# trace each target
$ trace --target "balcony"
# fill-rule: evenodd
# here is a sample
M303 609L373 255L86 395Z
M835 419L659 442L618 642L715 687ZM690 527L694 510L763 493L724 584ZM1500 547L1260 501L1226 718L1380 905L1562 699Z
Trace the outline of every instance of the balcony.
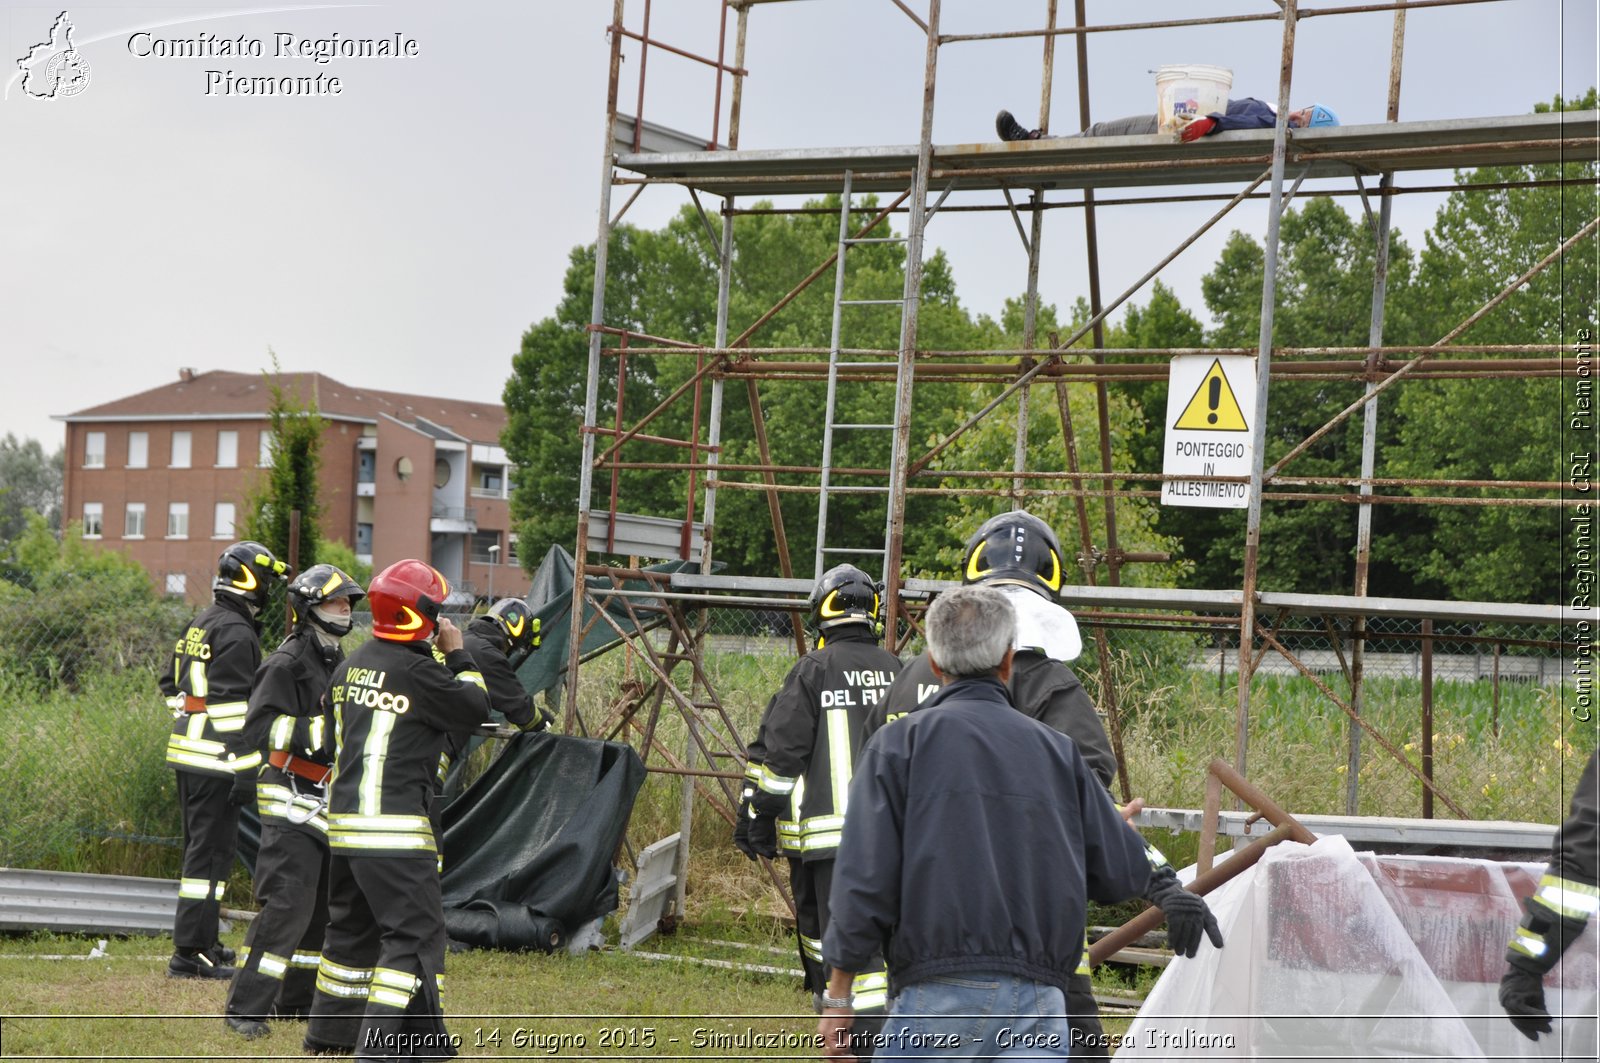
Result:
M434 503L431 510L430 531L437 533L447 533L468 534L477 531L475 507L460 507L448 506Z
M375 497L375 483L369 480L358 481L356 485L356 497Z

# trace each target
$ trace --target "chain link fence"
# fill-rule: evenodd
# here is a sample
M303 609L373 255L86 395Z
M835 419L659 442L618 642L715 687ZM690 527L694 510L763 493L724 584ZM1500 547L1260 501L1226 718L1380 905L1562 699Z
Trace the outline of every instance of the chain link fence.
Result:
M1362 630L1350 617L1263 616L1262 624L1300 665L1259 639L1249 652L1260 657L1250 689L1248 776L1297 813L1343 813L1354 770L1362 814L1418 815L1422 788L1416 777L1430 738L1435 784L1473 818L1546 819L1571 796L1563 767L1588 754L1593 729L1569 727L1575 648L1559 629L1510 624L1424 625L1423 618L1369 619ZM95 582L65 580L50 588L0 592L0 694L11 738L0 750L0 866L170 876L177 874L179 830L174 774L163 761L171 719L155 682L194 607L176 599L109 595ZM704 632L698 653L687 653L662 625L582 664L578 689L579 731L631 742L654 770L635 810L629 841L635 850L680 828L686 778L699 796L692 815L697 848L727 852L726 823L708 800L736 792L743 747L797 655L790 612L714 606L683 613L686 624ZM1096 705L1119 732L1132 790L1152 806L1199 807L1204 766L1212 757L1234 758L1237 720L1238 619L1233 614L1096 611L1079 614L1085 650L1073 664ZM1360 760L1350 759L1350 717L1339 702L1359 711L1379 737L1363 731ZM1350 696L1358 640L1364 677L1359 705ZM560 717L565 707L559 690L543 694ZM738 864L712 860L711 872L733 874ZM672 674L672 690L656 685L657 669ZM474 761L479 771L497 748L490 744Z

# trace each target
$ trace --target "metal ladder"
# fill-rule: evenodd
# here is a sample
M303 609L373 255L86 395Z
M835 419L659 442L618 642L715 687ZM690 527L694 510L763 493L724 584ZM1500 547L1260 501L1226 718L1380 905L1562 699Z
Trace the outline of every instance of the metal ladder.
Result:
M888 549L892 510L889 504L890 486L837 486L832 483L835 433L841 431L893 431L900 415L899 404L900 389L897 384L894 416L889 423L846 423L835 420L839 369L875 367L882 368L886 362L841 362L841 338L843 310L847 307L879 305L897 305L901 307L900 339L903 345L906 314L906 292L898 299L844 299L847 251L856 244L907 243L907 236L851 237L849 221L852 199L852 173L848 169L845 173L842 193L828 369L815 558L815 579L829 567L827 555L874 555L881 560L879 578L887 580ZM829 499L832 494L876 494L884 497L884 537L877 546L829 546L826 539ZM893 442L889 467L894 468Z

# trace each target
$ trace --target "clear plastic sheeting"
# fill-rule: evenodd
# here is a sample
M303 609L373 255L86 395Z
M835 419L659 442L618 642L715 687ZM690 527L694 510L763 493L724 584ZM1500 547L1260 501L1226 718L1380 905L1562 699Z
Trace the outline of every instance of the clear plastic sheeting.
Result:
M1258 864L1207 897L1227 939L1224 950L1203 946L1199 956L1169 964L1127 1033L1113 1042L1117 1059L1307 1059L1428 1058L1458 1060L1596 1058L1597 940L1593 922L1546 980L1546 1004L1556 1017L1553 1032L1532 1043L1513 1028L1496 1001L1506 945L1543 865L1356 853L1343 837L1330 836L1310 846L1286 842L1269 849Z

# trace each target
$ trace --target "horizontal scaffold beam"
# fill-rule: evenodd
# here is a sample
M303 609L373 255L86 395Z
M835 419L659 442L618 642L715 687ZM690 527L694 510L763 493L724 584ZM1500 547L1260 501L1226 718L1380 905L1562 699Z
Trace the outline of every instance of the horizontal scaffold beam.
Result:
M962 190L1010 187L1087 188L1249 182L1267 165L1273 130L1228 131L1186 145L1171 134L1095 138L1067 137L1011 142L989 141L934 146L932 180ZM1348 178L1353 172L1444 170L1593 159L1600 126L1600 111L1570 112L1390 123L1291 130L1285 171L1295 176ZM681 184L706 191L752 197L837 191L849 169L854 191L903 191L917 159L916 145L897 146L618 154L616 167L641 175L633 180Z

